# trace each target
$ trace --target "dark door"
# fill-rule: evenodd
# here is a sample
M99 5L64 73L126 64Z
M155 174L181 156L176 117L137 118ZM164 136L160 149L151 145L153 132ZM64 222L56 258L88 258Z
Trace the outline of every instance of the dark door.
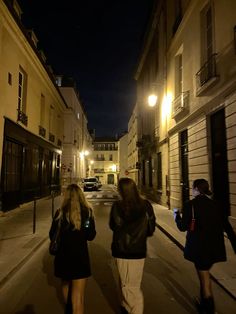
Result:
M108 174L108 184L114 184L114 175L112 174Z
M184 130L184 131L180 133L180 143L181 171L181 177L182 197L182 203L184 203L189 200L189 180L188 161L188 135L187 130Z
M211 137L212 159L212 185L214 196L214 198L218 200L222 205L226 213L230 214L229 189L228 171L227 154L226 134L225 119L225 112L223 108L211 116Z
M3 209L10 209L16 206L21 203L22 178L23 164L23 145L13 141L5 139L2 171L3 175L2 177L3 181L2 183L3 187L3 196L2 194L3 202Z

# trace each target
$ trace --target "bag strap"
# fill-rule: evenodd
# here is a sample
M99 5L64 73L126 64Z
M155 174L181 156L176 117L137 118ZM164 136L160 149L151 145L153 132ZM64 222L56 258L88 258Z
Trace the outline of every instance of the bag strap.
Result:
M194 207L192 203L192 219L195 219L194 211Z

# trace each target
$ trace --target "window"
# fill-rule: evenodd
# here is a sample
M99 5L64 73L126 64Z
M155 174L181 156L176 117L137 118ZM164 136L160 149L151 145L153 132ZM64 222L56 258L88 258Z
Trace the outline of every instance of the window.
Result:
M157 155L157 188L158 190L162 190L162 156L160 151Z
M179 96L183 91L183 67L182 58L182 54L179 54L175 56L175 98Z
M203 10L201 13L201 56L202 60L201 61L203 65L207 60L209 60L210 59L213 53L213 23L212 12L212 8L210 4L208 4Z
M27 83L27 76L26 74L20 66L18 81L18 100L17 109L18 113L17 117L17 121L19 121L25 125L27 126L28 122L28 118L26 114L26 101Z
M23 111L21 112L26 113L26 93L27 81L27 77L24 71L20 68L19 74L18 91L18 111Z
M40 104L40 124L41 126L45 126L45 97L42 93L41 95Z
M54 114L54 108L51 104L50 108L49 117L49 132L52 132L53 128Z
M113 159L113 155L111 153L109 156L109 161L112 161Z

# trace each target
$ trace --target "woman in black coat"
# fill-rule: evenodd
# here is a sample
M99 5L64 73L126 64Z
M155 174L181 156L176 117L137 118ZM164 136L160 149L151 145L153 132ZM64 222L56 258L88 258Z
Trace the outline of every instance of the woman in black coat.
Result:
M55 276L61 278L62 282L62 291L65 303L66 304L72 304L72 310L73 314L84 314L84 295L86 280L91 274L88 248L87 244L87 240L91 240L96 236L95 224L91 209L82 191L79 186L75 184L71 184L66 189L63 202L61 208L57 211L53 220L51 228L49 232L49 236L51 240L57 229L60 222L60 239L59 248L54 260L54 270Z
M111 244L112 252L119 275L119 288L121 299L121 309L122 313L142 314L144 306L143 299L143 295L141 289L141 283L147 248L147 237L153 235L155 228L155 215L152 206L149 201L143 199L140 196L135 183L131 178L120 178L118 185L118 189L121 196L121 200L114 202L111 209L110 216L109 225L113 233L112 246Z
M179 212L175 210L175 221L180 231L187 231L185 248L184 249L184 257L188 260L194 263L200 282L200 292L201 296L200 307L210 314L214 312L214 303L210 277L210 270L214 263L226 261L226 253L224 241L224 230L228 234L235 252L236 252L236 237L226 215L225 216L223 210L215 201L208 197L211 195L208 182L204 179L198 179L193 182L193 195L194 199L186 203L183 208L181 217Z

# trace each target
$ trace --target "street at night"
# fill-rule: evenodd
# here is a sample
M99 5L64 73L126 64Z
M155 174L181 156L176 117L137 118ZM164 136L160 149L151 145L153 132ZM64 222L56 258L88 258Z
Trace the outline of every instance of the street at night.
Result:
M0 314L187 314L236 314L236 46L236 0L172 0L86 1L0 0Z
M157 227L155 233L148 241L148 256L146 260L142 285L145 302L145 314L152 314L156 313L165 314L173 313L178 314L196 313L194 302L194 296L198 296L198 282L192 264L184 260L182 251L165 235ZM48 254L48 240L40 248L8 282L1 289L0 302L1 306L0 313L5 314L25 314L64 313L60 288L60 281L53 276L53 257ZM119 306L117 298L114 271L112 264L111 252L110 247L112 234L108 227L108 221L111 204L118 197L115 187L104 186L99 192L86 192L86 196L93 206L96 217L97 235L95 240L91 242L89 247L91 256L92 271L93 275L88 280L85 297L85 313L89 314L102 313L106 314L119 313ZM217 313L222 314L234 314L236 309L235 300L230 296L218 285L214 283L213 287L216 301Z

